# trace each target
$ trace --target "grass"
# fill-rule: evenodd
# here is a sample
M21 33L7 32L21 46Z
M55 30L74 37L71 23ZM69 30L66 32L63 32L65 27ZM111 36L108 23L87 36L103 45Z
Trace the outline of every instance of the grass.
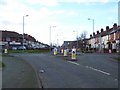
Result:
M8 53L24 53L22 52L27 53L39 53L50 52L47 50L8 50Z
M6 54L2 53L4 54L0 54L0 58L5 57L15 57L8 54Z
M120 62L120 57L113 57L113 59L119 62Z
M5 67L5 64L0 61L0 68L3 67Z

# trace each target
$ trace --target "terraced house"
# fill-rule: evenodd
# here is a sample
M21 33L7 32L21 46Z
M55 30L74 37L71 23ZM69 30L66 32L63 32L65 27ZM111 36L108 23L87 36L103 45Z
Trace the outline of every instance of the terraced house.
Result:
M101 32L97 31L96 35L94 31L93 35L90 35L90 40L89 38L88 42L90 46L89 49L93 48L92 49L93 51L100 52L108 52L112 53L113 52L114 53L119 52L120 44L120 27L115 23L112 28L109 28L109 26L106 26L106 30L103 29L103 28L99 31Z
M64 41L63 45L62 46L66 48L72 49L73 45L74 46L79 50L86 52L87 51L93 52L104 53L116 53L120 52L120 27L115 23L112 28L109 28L109 26L106 26L105 30L102 28L95 33L94 31L93 34L90 34L90 38L79 40L78 41L78 49L77 46L77 41Z

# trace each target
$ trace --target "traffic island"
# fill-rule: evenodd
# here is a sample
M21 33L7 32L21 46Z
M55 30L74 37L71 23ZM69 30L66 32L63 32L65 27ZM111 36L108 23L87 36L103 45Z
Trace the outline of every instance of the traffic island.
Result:
M72 60L72 56L73 55L69 54L66 56L65 56L62 54L56 54L58 55L54 55L54 56L64 59L62 60L73 61L78 61L78 59L77 58L73 59Z
M64 57L65 60L70 61L78 61L77 57L76 59L72 59L71 56Z

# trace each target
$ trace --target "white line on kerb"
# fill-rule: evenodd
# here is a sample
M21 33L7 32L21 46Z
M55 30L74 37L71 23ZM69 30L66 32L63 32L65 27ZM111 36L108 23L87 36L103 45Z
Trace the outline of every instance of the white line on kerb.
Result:
M91 69L102 73L108 75L110 75L110 73L97 69L93 68L94 67L85 66L86 68L90 68Z
M76 62L68 61L67 61L67 62L77 65L81 65L77 63Z

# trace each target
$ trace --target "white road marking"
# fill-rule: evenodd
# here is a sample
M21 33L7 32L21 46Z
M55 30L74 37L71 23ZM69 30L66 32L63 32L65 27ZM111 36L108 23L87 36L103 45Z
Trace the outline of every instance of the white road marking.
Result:
M118 79L113 79L116 81L118 81Z
M66 61L68 62L76 65L81 65L78 63L70 61Z
M85 67L98 72L108 75L112 75L110 73L97 69L92 67L86 66ZM76 65L80 65L81 64L74 62L70 61L66 61L68 62Z
M97 69L92 67L86 66L85 67L87 68L100 72L107 75L112 75L110 73Z

